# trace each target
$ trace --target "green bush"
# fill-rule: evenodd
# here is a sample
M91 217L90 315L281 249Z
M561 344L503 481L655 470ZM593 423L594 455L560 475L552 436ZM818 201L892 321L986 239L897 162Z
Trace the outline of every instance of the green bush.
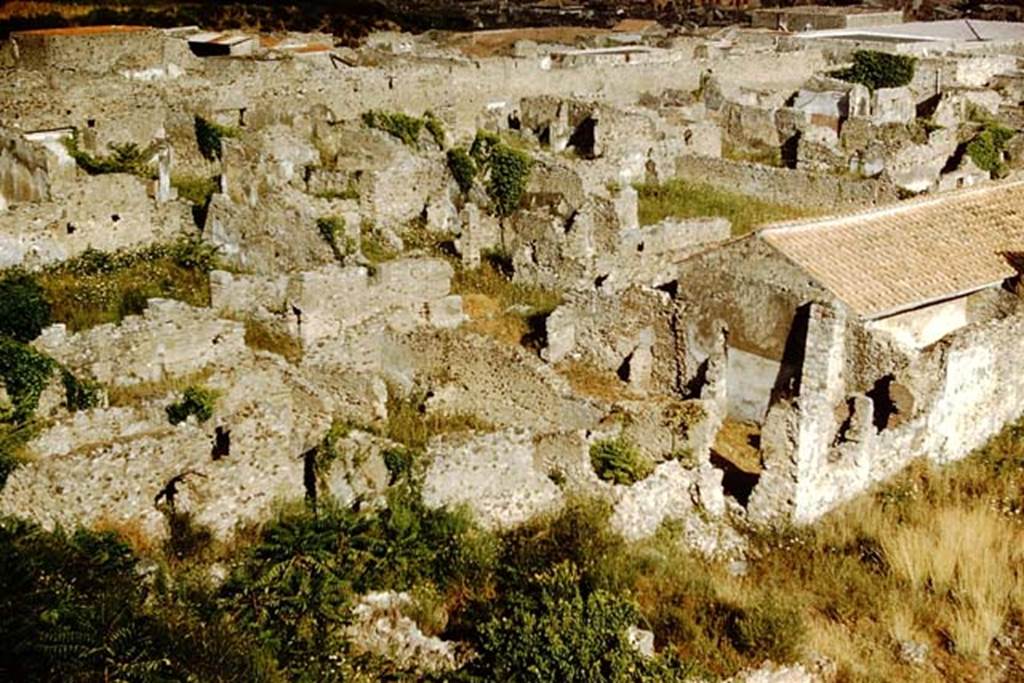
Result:
M917 60L913 57L869 50L859 50L853 53L853 66L831 72L832 76L846 81L863 84L872 90L887 88L901 87L909 84L913 79Z
M478 170L477 166L473 158L464 147L457 147L447 151L447 164L450 171L458 186L463 194L467 193L472 189Z
M785 663L795 660L805 635L804 626L799 614L793 610L785 608L771 602L765 602L745 610L738 610L730 621L728 629L730 637L736 649L755 658L766 658L778 663Z
M149 162L152 155L150 150L141 149L134 143L110 144L111 155L96 157L80 149L77 133L70 137L64 139L64 144L69 154L75 161L77 165L91 175L96 175L112 173L128 173L144 177L150 177L154 174Z
M538 575L521 590L506 597L494 616L480 627L477 646L478 657L469 665L474 672L487 680L546 683L550 681L592 683L639 681L659 682L683 679L683 672L674 670L659 658L648 659L634 648L627 635L629 628L638 622L639 614L634 605L616 594L602 590L588 592L581 589L579 571L570 563L561 563Z
M591 463L598 476L603 480L622 485L629 485L645 478L650 475L653 470L653 463L631 443L622 437L617 439L600 441L593 444L590 449Z
M66 403L69 411L74 412L90 409L99 405L102 395L102 385L96 381L79 379L69 370L62 368L61 372L62 382L65 389Z
M980 169L990 172L996 178L1005 176L1008 170L1004 160L1006 145L1017 131L992 123L985 126L966 146L965 152Z
M191 416L195 416L200 423L206 422L212 417L218 395L217 392L198 386L190 386L184 391L181 399L165 408L166 413L171 424L176 425L182 423Z
M209 161L222 159L223 149L223 138L238 137L239 131L235 128L218 124L197 115L194 118L194 128L197 144L201 155Z
M13 406L12 422L21 423L31 418L37 408L40 397L57 366L53 360L27 345L8 338L0 337L0 376Z
M495 134L487 131L479 131L469 151L469 155L480 172L486 173L486 186L488 194L494 204L495 210L500 216L510 216L519 206L527 186L534 161L526 152L511 147Z
M0 281L0 335L10 337L18 341L27 342L37 337L43 328L51 323L51 310L43 289L36 277L25 271L16 269L5 273Z
M171 184L178 191L178 196L196 206L204 207L209 203L210 199L219 189L219 178L193 175L177 175L172 177Z

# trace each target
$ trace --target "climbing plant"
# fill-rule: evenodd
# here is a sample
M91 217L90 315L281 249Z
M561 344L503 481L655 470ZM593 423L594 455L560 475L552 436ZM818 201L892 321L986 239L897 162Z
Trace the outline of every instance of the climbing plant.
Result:
M831 75L842 80L862 84L873 90L884 88L902 87L909 84L913 79L915 71L916 61L915 57L868 50L859 50L853 53L853 64L846 68L832 71Z

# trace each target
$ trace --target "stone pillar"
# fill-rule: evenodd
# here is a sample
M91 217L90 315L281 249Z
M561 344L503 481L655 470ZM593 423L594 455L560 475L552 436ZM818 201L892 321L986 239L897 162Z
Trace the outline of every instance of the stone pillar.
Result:
M619 223L620 230L628 230L639 229L640 225L638 215L638 192L631 186L627 184L618 192L614 199L614 204Z
M838 428L835 407L844 397L843 373L846 319L842 313L824 305L814 303L810 307L799 395L795 400L772 405L767 414L761 437L764 470L750 500L748 512L752 521L763 523L788 521L798 523L811 522L829 509L836 492L830 487L829 470L833 465L829 460L829 454Z
M462 262L465 267L472 269L479 267L481 263L481 246L478 239L481 228L481 213L479 207L470 203L465 206L460 214L461 232L458 242L458 246Z
M173 149L164 139L160 144L159 148L156 154L158 170L158 177L156 187L155 198L158 203L164 203L177 197L177 193L171 184L171 172L173 161Z

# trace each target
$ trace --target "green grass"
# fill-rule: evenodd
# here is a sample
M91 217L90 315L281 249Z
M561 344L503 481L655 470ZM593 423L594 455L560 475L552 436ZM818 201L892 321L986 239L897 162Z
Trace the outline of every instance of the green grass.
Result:
M796 219L813 215L814 211L808 208L776 204L708 185L673 179L659 185L639 184L637 188L639 195L639 217L641 225L651 225L668 218L685 219L707 217L723 217L731 221L733 236L743 235L763 224L786 220Z

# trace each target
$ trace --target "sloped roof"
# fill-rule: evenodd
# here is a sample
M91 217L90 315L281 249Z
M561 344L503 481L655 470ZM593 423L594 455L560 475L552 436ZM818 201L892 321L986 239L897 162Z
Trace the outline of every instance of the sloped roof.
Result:
M855 27L804 32L797 36L802 39L830 38L879 39L901 39L909 41L949 41L962 42L1024 40L1024 24L1016 22L956 19L939 21L902 23L885 26Z
M1024 181L974 189L913 201L842 217L762 228L758 236L800 267L863 318L879 318L975 291L1002 281L1016 274L1005 254L1024 252Z

